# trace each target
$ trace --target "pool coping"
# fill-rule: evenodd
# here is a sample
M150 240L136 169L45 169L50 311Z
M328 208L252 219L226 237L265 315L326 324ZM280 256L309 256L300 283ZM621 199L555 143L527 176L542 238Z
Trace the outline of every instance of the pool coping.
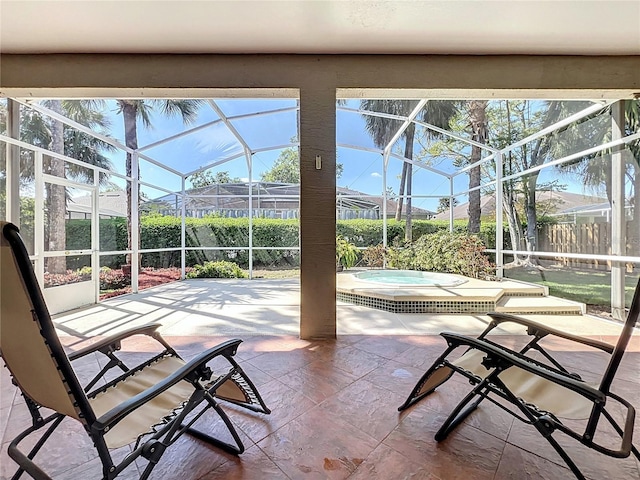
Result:
M446 287L435 286L407 287L395 287L375 286L354 276L358 271L338 273L336 284L337 300L344 302L394 313L450 313L483 314L499 309L499 302L506 297L530 297L541 298L549 295L546 287L517 280L505 279L494 281L474 279L453 274L449 275L465 280L461 285ZM526 312L544 312L560 314L581 314L574 309L568 307L564 310L556 308L547 308L543 302L536 301L534 306Z

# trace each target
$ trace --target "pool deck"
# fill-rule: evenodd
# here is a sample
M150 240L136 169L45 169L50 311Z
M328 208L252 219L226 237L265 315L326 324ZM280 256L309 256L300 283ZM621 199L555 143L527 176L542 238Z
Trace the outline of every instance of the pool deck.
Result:
M166 284L133 294L113 298L95 305L54 316L54 322L61 335L69 335L82 338L113 333L128 328L152 322L161 323L161 333L168 335L216 336L225 335L289 335L298 336L300 317L300 291L298 279L258 280L239 280L195 279ZM436 335L443 331L454 331L473 335L481 332L489 322L489 316L476 314L426 314L394 313L337 301L337 332L338 336L357 335ZM573 333L584 335L618 335L621 328L620 324L587 315L525 315L524 316ZM495 330L497 334L521 334L523 330L511 325L504 325Z

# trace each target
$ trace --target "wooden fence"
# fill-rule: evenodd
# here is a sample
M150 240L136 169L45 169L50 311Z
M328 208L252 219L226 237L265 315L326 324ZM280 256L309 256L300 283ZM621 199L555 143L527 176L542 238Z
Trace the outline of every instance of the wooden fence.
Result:
M538 250L548 252L601 255L611 255L611 223L589 223L587 224L565 224L545 225L538 231ZM563 265L599 269L606 269L611 266L611 262L600 260L582 259L555 257L555 261ZM628 243L627 248L627 255L639 255L638 246L632 247ZM629 233L630 224L628 222L626 239L630 238Z

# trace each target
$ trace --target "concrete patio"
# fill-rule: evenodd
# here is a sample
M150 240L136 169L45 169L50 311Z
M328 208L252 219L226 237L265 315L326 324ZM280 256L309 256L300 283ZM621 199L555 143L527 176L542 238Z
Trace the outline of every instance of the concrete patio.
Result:
M211 336L228 335L298 335L300 295L298 279L221 280L217 279L194 279L162 285L134 294L112 298L93 306L57 315L54 322L62 334L81 338L107 334L144 323L155 322L162 324L161 332L166 335ZM487 315L473 314L416 314L394 313L338 301L337 314L337 335L434 335L444 331L455 331L471 334L479 333L489 322ZM587 315L522 315L579 335L618 335L620 324ZM506 326L496 332L506 334L522 334L522 329Z

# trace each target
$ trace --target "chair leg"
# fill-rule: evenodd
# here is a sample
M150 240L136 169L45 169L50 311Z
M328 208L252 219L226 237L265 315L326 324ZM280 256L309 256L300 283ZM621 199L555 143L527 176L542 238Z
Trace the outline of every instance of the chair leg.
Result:
M213 445L231 454L238 455L244 452L244 446L234 426L227 415L214 398L207 394L206 397L209 407L214 409L225 424L229 432L233 438L236 444L235 445L221 440L205 433L191 426L187 427L186 432L197 438Z
M609 413L606 409L602 409L602 413L609 422L610 424L622 438L623 435L623 431L622 429L615 420ZM631 447L631 451L640 462L640 453L636 447L632 443Z
M554 438L550 435L544 435L543 435L556 451L560 456L578 480L586 480L586 479L573 460L569 456L566 452Z
M484 394L479 393L482 387L482 383L467 394L459 404L455 408L436 433L434 439L439 442L445 440L450 433L471 413L477 408L481 401L485 398ZM481 397L469 405L469 402L476 396Z
M58 414L54 414L49 417L41 424L29 428L24 431L9 444L8 451L9 456L20 466L13 476L11 480L18 480L25 471L33 478L37 480L50 480L50 477L39 467L33 462L33 458L46 442L65 417L64 415ZM50 422L53 422L27 455L21 452L18 448L18 444L28 436Z

